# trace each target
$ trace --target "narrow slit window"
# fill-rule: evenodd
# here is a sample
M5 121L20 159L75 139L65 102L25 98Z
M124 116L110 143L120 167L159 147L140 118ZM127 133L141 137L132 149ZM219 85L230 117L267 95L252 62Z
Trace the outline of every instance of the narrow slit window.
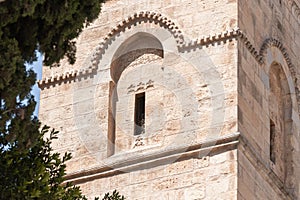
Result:
M135 124L134 129L134 135L139 135L145 132L145 93L140 93L135 95L135 113L134 120Z
M276 135L275 124L271 119L270 122L270 160L275 164L276 159L274 158L276 157L275 152L275 137Z

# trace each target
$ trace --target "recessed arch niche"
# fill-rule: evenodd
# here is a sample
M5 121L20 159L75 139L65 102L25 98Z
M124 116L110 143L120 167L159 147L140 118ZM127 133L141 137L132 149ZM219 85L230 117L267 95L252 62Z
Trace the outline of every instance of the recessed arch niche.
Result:
M283 188L292 195L296 195L299 190L299 186L298 182L299 178L299 164L297 161L299 153L297 151L299 144L299 134L298 136L300 122L299 113L299 87L297 83L296 67L292 63L287 50L281 42L273 38L270 38L265 41L259 53L263 56L263 64L262 66L268 75L269 79L267 87L269 96L268 101L268 105L269 113L268 117L270 121L269 134L270 137L272 134L272 127L276 135L276 129L280 131L282 135L278 137L277 141L281 137L282 144L276 146L272 140L272 137L269 138L268 144L269 149L264 150L269 153L268 157L269 164L271 169L281 183ZM280 148L284 151L278 155L277 161L281 162L285 162L279 165L275 158L275 164L272 160L271 155L271 148L272 142L275 148ZM278 112L272 108L274 102L278 103L281 114L282 112L285 116L281 116L282 121L276 125L274 117L275 118ZM277 97L273 101L269 98L273 95L277 95L281 95L280 100L275 100ZM273 140L277 136L273 136ZM275 116L271 113L275 113Z
M118 116L118 103L120 99L120 90L118 93L118 85L123 72L130 73L130 69L135 69L139 70L146 64L152 63L161 62L164 56L163 46L159 39L153 35L149 33L143 32L138 32L131 36L126 39L117 49L112 57L112 61L110 65L110 71L111 79L109 89L109 106L108 129L108 156L115 154L116 150L116 146L126 149L130 146L132 146L132 134L121 134L122 130L117 129L117 125L116 127ZM138 83L130 84L135 88L126 88L128 95L130 92L137 93L141 93L147 87L152 85L151 80L146 80ZM132 124L134 129L135 124ZM124 91L121 93L124 94Z
M281 182L286 182L287 172L291 170L289 165L291 158L291 152L286 148L291 146L289 138L292 132L292 103L291 92L289 88L288 81L287 77L283 70L282 65L276 62L273 62L270 67L269 74L269 83L270 87L269 94L269 106L270 128L270 159L274 173L283 181Z

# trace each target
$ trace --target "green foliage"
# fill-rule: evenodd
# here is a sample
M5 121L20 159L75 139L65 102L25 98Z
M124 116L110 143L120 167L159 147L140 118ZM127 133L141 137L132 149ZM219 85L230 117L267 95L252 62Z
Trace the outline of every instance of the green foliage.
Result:
M106 193L103 199L101 200L125 200L124 196L123 195L121 196L115 189L111 195L109 194L111 193Z
M74 63L76 49L74 40L84 28L84 24L87 24L97 17L100 11L101 3L105 0L55 0L51 1L41 0L7 0L0 3L0 149L7 145L13 145L17 141L20 148L26 147L28 141L31 137L36 138L37 122L31 120L31 115L34 109L35 105L33 98L29 93L36 80L36 75L32 70L26 71L25 62L30 63L36 59L36 49L44 54L44 64L49 65L55 64L66 55L70 63ZM30 131L30 134L24 134L24 130L29 130L30 125L34 126L34 130ZM28 104L23 104L25 100Z
M18 146L12 146L9 150L3 151L0 155L0 164L1 172L0 177L1 181L0 188L0 199L62 199L66 200L69 199L86 199L81 193L79 187L73 186L70 183L66 184L62 184L64 180L65 170L66 167L65 162L71 159L71 155L66 152L61 159L59 153L52 153L51 143L57 136L58 132L53 130L49 131L49 127L44 126L41 131L33 147L22 151L15 149ZM44 139L46 134L50 133L49 138Z
M11 45L10 48L20 50L14 54L28 62L35 60L35 49L45 53L45 64L50 65L58 61L66 55L71 63L74 63L75 59L75 44L72 40L77 37L82 30L85 22L87 24L97 17L100 11L100 5L104 0L92 0L88 1L82 0L54 0L50 1L42 0L11 0L0 3L0 36L1 46L7 49L7 45Z
M35 82L36 77L33 71L26 72L24 64L26 62L30 63L36 59L36 49L44 54L44 62L47 66L57 63L66 55L70 63L74 63L76 48L73 39L77 37L84 27L84 24L87 24L97 17L100 11L101 4L104 0L55 0L51 1L41 0L7 0L0 3L0 100L0 133L7 132L11 132L6 125L7 121L15 117L19 109L24 109L28 112L30 116L34 107L33 98L29 94L30 89ZM25 99L29 101L31 106L25 106L21 104Z
M41 131L33 147L22 151L15 149L18 146L12 146L9 150L3 151L0 155L0 166L1 170L0 177L1 181L0 186L0 199L35 199L68 200L86 199L86 197L82 195L79 186L73 186L71 183L63 184L66 166L65 162L71 159L71 153L66 153L61 157L59 153L54 153L51 144L53 139L57 139L58 132L53 129L50 131L50 127L44 126ZM125 200L124 196L122 196L115 190L112 194L106 193L102 200ZM50 137L46 138L47 134Z
M86 199L82 195L79 188L70 184L63 184L65 172L65 162L72 157L68 153L61 157L58 153L52 153L51 142L56 137L57 132L46 127L40 128L40 122L32 116L36 104L30 91L36 80L36 74L31 70L27 71L24 64L33 62L36 58L36 51L42 52L44 56L44 64L51 65L58 63L65 55L71 64L75 62L75 54L76 50L74 40L84 28L84 24L87 24L97 17L103 0L54 0L50 1L42 0L6 0L0 2L0 169L0 199ZM47 139L43 139L47 134L51 136Z

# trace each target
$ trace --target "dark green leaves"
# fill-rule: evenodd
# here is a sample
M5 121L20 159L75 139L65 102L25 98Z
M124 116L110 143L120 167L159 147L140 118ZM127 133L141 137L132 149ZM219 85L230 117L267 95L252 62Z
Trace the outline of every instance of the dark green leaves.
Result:
M63 156L52 152L51 141L57 137L58 132L51 130L47 127L40 129L40 122L31 116L35 107L35 103L30 91L36 80L35 72L26 70L25 63L30 63L36 60L36 51L42 51L46 65L51 65L57 62L66 55L71 64L75 62L75 44L73 40L79 35L85 23L90 22L98 16L102 0L54 0L50 1L42 0L7 0L0 3L0 170L0 199L86 199L82 195L79 188L68 184L63 184L66 166L65 162L70 159L71 155L67 153ZM49 139L44 138L49 133Z
M103 199L101 200L125 200L124 196L123 195L121 196L115 189L111 195L109 194L111 193L106 193Z
M49 127L44 126L41 131L41 134L38 135L37 140L32 148L21 150L15 150L16 146L11 147L9 150L5 151L0 154L0 166L1 170L0 177L1 181L0 188L0 199L30 199L34 198L43 199L68 199L68 195L72 194L72 199L82 199L83 197L78 187L75 187L70 184L63 185L66 163L71 158L70 154L66 154L61 158L58 153L52 153L53 149L51 147L52 139L56 138L58 132L52 129L50 132ZM50 134L50 138L44 139L48 133Z

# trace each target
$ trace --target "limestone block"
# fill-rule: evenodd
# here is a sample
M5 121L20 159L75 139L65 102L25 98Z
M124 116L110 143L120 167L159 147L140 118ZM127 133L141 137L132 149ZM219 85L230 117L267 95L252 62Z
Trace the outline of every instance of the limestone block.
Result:
M179 170L182 173L191 172L193 169L193 160L191 159L189 160L183 162L183 161L176 162L170 165L167 165L165 169L164 168L165 172L165 175L168 176L173 175L178 173Z
M193 187L185 189L184 192L184 199L188 199L195 200L205 199L205 194L206 196L205 191L207 186L204 185L206 184L196 184L194 185L193 186Z

